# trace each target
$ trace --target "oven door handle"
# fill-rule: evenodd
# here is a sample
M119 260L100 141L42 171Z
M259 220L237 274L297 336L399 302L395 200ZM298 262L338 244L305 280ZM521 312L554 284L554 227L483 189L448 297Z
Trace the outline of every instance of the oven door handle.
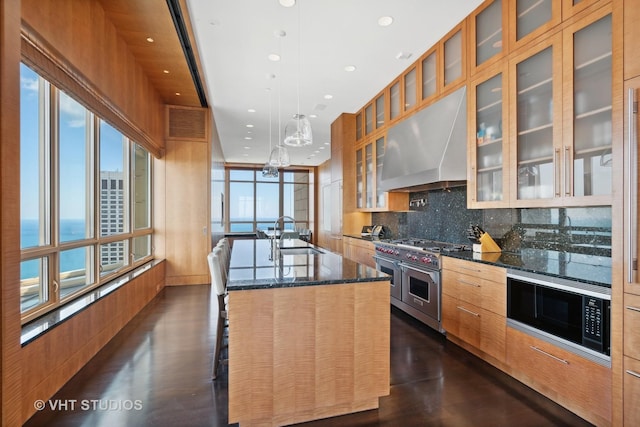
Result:
M438 272L436 271L438 270L420 269L416 268L407 264L401 263L400 262L400 267L404 273L405 271L410 270L418 273L427 274L433 279L433 274Z
M400 266L398 261L382 257L380 257L376 255L374 255L373 258L376 262L377 261L387 262L392 264L396 267Z

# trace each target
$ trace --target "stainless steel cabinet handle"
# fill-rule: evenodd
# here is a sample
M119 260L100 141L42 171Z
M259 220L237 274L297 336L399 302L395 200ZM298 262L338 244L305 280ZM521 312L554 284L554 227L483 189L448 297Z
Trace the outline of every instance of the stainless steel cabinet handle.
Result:
M565 178L564 182L565 192L565 196L571 196L571 172L570 174L571 168L570 156L571 150L567 145L564 149L564 164Z
M628 132L627 141L628 147L627 158L628 162L627 203L628 236L627 249L628 283L635 283L635 274L637 270L637 252L635 236L637 235L637 214L636 210L637 196L637 162L636 139L636 125L637 105L635 101L635 89L629 87L628 94Z
M471 271L479 273L482 271L480 270L475 268L465 267L459 267L460 268L458 269Z
M556 148L554 154L555 172L554 181L555 189L555 193L556 197L560 197L561 193L560 186L560 174L561 176L560 167L560 149Z
M629 374L635 377L640 378L640 373L638 373L634 371L630 370L629 370L624 371L628 374Z
M626 306L625 308L629 310L640 312L640 308L632 306Z
M531 349L551 358L564 364L568 365L569 361L566 360L553 355L535 346L530 346Z
M457 306L456 308L467 313L472 315L476 317L480 317L480 314L469 310L464 308L465 307Z
M481 286L481 285L474 283L470 282L460 279L458 279L458 281L459 283L475 287L480 288Z

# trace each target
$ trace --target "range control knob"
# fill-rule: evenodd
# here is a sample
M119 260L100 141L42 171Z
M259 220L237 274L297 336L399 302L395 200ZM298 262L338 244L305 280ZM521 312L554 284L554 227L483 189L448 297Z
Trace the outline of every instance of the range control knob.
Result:
M428 257L424 257L420 260L424 263L428 263L427 264L431 263L431 259Z

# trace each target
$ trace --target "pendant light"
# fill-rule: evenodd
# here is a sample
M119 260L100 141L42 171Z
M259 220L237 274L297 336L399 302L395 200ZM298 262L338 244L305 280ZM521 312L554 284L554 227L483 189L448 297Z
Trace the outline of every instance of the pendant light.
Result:
M281 80L278 80L278 138L279 144L275 147L274 147L270 154L269 165L276 167L286 167L290 166L290 161L289 154L286 148L280 143L281 139ZM286 32L282 30L275 33L280 40L280 54L281 52L281 38L286 36Z
M262 170L262 176L266 178L278 178L278 170L276 166L270 164L270 160L267 160ZM267 88L269 95L269 155L271 154L272 128L272 103L271 88Z
M305 115L300 113L300 80L301 58L301 39L300 10L300 5L298 1L297 7L298 9L298 59L297 82L297 112L288 123L285 129L285 136L284 143L289 146L298 147L306 146L312 144L312 135L311 124Z

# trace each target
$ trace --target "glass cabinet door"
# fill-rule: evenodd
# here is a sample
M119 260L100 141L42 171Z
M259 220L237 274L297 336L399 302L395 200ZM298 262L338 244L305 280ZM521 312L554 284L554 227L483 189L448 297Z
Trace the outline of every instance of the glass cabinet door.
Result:
M356 116L356 140L360 140L363 136L363 131L362 133L363 127L363 114L361 110Z
M373 208L373 193L374 189L373 182L374 173L373 166L373 143L369 143L365 145L365 208Z
M537 29L541 27L552 20L552 0L516 0L516 40L520 40Z
M409 110L416 105L417 92L416 83L416 69L415 67L405 74L403 78L404 84L404 111Z
M390 120L394 120L395 118L399 117L401 110L400 87L400 83L401 82L397 81L390 86Z
M373 130L373 104L370 104L365 107L365 135L366 135L370 134Z
M476 136L475 159L475 174L476 178L475 201L479 202L498 201L504 200L503 175L504 156L503 119L503 73L499 73L476 86L475 101L476 112L475 116Z
M375 147L376 162L375 163L375 194L376 192L375 207L378 208L383 208L386 206L385 199L385 192L381 191L378 184L381 182L382 170L384 156L384 152L385 138L381 137L376 140Z
M561 150L556 147L554 136L554 121L553 112L554 90L554 49L557 45L552 45L516 64L515 68L516 88L515 100L517 108L515 128L516 132L516 147L517 187L516 196L518 200L528 199L554 198L554 190L559 193L556 185L559 179L559 172L555 166L559 160Z
M377 130L385 125L385 94L383 93L377 97L375 103L375 111L376 117L375 126Z
M364 189L363 172L363 149L357 149L356 152L356 207L360 209L363 208L363 193Z
M444 85L446 86L457 80L459 78L463 76L463 43L462 30L460 29L448 39L444 43Z
M434 50L423 59L421 65L422 90L421 94L422 100L428 99L432 96L436 95L437 91L437 51Z
M612 191L612 54L611 16L610 14L573 33L572 73L573 77L573 146L564 146L565 167L573 169L573 186L570 180L571 175L569 171L565 172L564 196L586 196L609 195ZM573 153L571 163L571 151L573 147Z
M479 66L498 54L502 52L503 40L503 25L502 0L495 0L475 17L475 67Z

